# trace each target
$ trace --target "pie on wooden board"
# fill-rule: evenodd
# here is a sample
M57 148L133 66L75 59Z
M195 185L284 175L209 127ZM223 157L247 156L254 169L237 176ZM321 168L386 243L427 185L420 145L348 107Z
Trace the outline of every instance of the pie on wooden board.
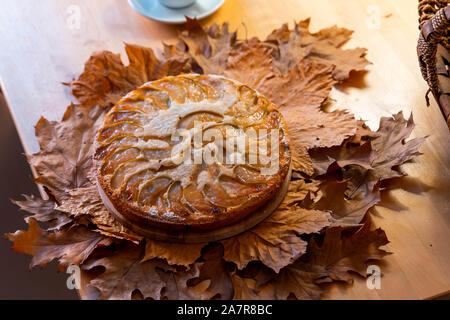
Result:
M190 230L212 230L233 224L252 214L274 197L288 174L290 163L290 154L287 130L282 116L275 105L262 95L245 85L221 76L189 74L169 77L147 83L126 95L107 114L103 124L96 136L94 158L99 189L108 199L107 209L117 210L129 222L152 228L160 228L171 231Z

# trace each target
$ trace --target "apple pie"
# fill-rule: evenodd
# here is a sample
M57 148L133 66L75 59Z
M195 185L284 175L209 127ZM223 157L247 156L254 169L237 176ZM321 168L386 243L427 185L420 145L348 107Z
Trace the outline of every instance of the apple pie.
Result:
M236 81L219 76L190 74L162 78L145 84L123 97L107 114L103 123L96 136L94 159L98 184L102 195L107 197L108 209L119 212L124 219L141 227L160 228L171 231L188 230L211 230L236 223L256 211L272 199L281 186L288 173L290 164L290 153L286 127L282 116L275 105L256 91Z

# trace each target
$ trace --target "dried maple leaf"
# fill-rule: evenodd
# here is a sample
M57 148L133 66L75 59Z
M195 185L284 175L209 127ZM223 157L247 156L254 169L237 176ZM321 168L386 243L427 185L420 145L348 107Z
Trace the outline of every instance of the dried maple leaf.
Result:
M186 45L189 53L201 68L203 74L222 74L226 66L226 62L228 58L230 50L236 41L236 32L229 32L228 27L228 23L223 23L220 27L216 24L211 25L208 29L204 30L196 19L187 18L186 26L187 30L182 32L179 37Z
M330 147L339 145L347 138L353 135L356 131L356 122L353 115L343 111L335 111L327 113L321 111L305 113L296 113L294 108L286 110L282 108L281 111L286 121L292 143L292 147L296 148L297 144L305 146L309 149L319 147Z
M305 208L317 210L329 210L334 220L331 226L350 226L360 224L367 212L371 208L380 201L380 193L377 187L367 192L363 195L350 199L346 199L345 195L347 188L347 181L338 181L332 180L330 181L326 181L320 186L319 191L321 194L321 198L315 202L308 197L300 204Z
M165 59L171 59L175 58L177 60L186 61L183 67L183 73L196 73L200 74L203 72L194 59L188 52L188 48L185 43L181 39L177 39L177 41L173 44L168 44L163 42L163 50L162 54Z
M72 215L75 218L86 218L98 227L98 231L105 235L120 239L124 239L132 241L136 243L140 242L143 238L121 224L106 208L101 199L97 186L92 184L84 188L78 188L67 191L71 196L65 199L58 207L58 209Z
M272 50L264 46L263 43L256 38L252 38L236 46L230 53L224 75L239 81L251 87L256 89L269 98L277 105L281 108L293 108L297 111L314 111L315 108L319 108L322 103L328 96L335 82L332 77L333 66L301 60L286 74L280 75L275 75L272 65Z
M326 62L330 61L334 65L336 65L336 69L334 70L333 75L334 79L340 81L344 81L348 79L351 71L363 71L370 63L365 57L368 50L364 48L346 49L348 50L336 49L331 46L323 45L323 47L316 51L313 48L308 56L312 61L322 62Z
M127 80L132 86L129 90L124 87L126 91L125 94L136 87L147 82L159 79L165 76L178 74L182 72L186 61L183 59L174 58L165 60L159 60L152 49L136 45L125 44L125 48L129 62L129 65L125 69L125 75L121 75L121 80Z
M158 258L165 259L169 265L176 265L183 266L189 269L190 265L194 263L201 255L201 251L203 247L207 245L207 243L203 244L191 244L173 243L146 239L146 247L144 256L143 261L150 260L154 258Z
M188 49L185 43L180 39L175 43L173 44L168 44L163 42L163 54L164 58L168 59L178 57L184 57L185 59L189 59L190 57L188 53L187 54Z
M335 83L332 77L332 73L333 67L319 63L311 62L305 60L301 60L291 69L285 74L269 78L260 85L258 89L280 107L282 111L303 112L307 111L312 112L319 111L320 106L328 96Z
M102 201L96 185L89 184L87 187L79 188L68 190L70 197L65 200L59 205L56 207L60 210L71 214L75 218L77 218L85 215L94 216L98 215L99 212L106 210L105 206Z
M124 65L119 55L106 51L99 52L92 55L85 65L84 71L77 80L67 83L72 89L72 94L77 98L79 102L85 105L90 105L97 104L104 107L113 105L123 96L130 91L147 82L169 75L175 75L190 71L186 57L174 57L167 59L159 60L152 49L139 46L126 44L125 48L129 62L128 66Z
M297 146L290 148L291 154L291 164L293 171L294 169L293 173L298 172L302 172L311 177L314 173L314 168L312 160L310 156L306 147L306 146L301 145L297 144L295 145Z
M341 144L346 138L351 136L355 131L355 122L353 116L342 111L334 111L330 113L326 113L321 111L303 112L296 112L295 108L280 108L288 127L291 145L292 157L292 168L297 171L301 171L312 177L314 173L314 164L308 152L308 149L319 147L330 147Z
M254 89L259 89L269 79L274 77L275 75L272 68L272 58L271 49L265 47L258 38L252 38L237 45L234 49L230 51L224 75L245 84Z
M280 28L273 31L267 38L266 43L274 48L274 66L278 73L286 73L302 59L319 62L335 66L333 73L334 80L343 81L348 79L351 71L363 71L370 62L365 58L367 50L363 48L347 49L342 49L342 46L349 41L353 32L347 29L334 26L329 28L323 29L316 33L311 33L309 30L310 18L295 24L295 29L290 31L286 23Z
M90 281L89 286L94 287L100 291L99 299L122 300L127 300L131 299L133 293L137 290L141 293L144 299L147 298L160 299L161 295L161 291L164 287L165 283L158 274L157 268L165 269L169 266L158 260L154 260L141 262L144 249L143 245L137 245L127 242L119 247L112 255L99 259L95 259L86 263L83 268L86 270L91 270L96 267L104 267L105 271L101 274Z
M271 99L275 104L279 106L287 125L292 147L298 155L303 153L302 159L307 158L303 150L318 147L328 147L339 145L347 138L353 135L356 131L356 122L353 115L344 111L324 112L319 108L328 95L334 83L331 76L331 70L328 66L301 61L286 75L274 77L264 82L259 89ZM305 165L308 169L308 161L302 161ZM294 153L294 161L297 158ZM297 167L294 162L294 170Z
M291 180L289 185L288 190L282 203L280 206L283 207L288 207L305 199L308 194L315 194L318 189L319 189L320 181L314 180L310 180L299 179L295 180Z
M114 102L109 99L108 95L114 92L121 75L125 70L119 55L106 51L101 51L93 54L85 64L84 71L76 80L65 84L70 86L72 90L72 94L80 103L85 105L96 104L103 106L111 105ZM121 84L119 89L125 85Z
M94 249L100 246L107 246L112 243L112 239L95 232L89 230L83 226L74 227L69 229L53 232L42 230L34 219L29 219L29 228L26 232L21 230L6 235L7 239L14 242L13 250L21 253L25 253L33 256L30 269L38 265L44 267L54 259L59 259L59 270L63 269L69 265L79 265L87 259Z
M69 197L68 190L76 188L81 188L89 184L88 173L93 170L92 162L93 146L93 142L96 131L102 120L104 115L104 110L98 107L88 107L77 105L69 106L60 122L51 121L41 118L36 126L36 136L40 146L40 151L28 157L29 162L39 175L34 181L47 187L58 202L60 202Z
M418 138L405 142L413 129L414 125L412 118L405 120L400 112L392 118L382 118L380 122L380 129L376 132L372 132L359 122L357 126L357 131L356 135L347 140L343 145L331 148L321 148L313 149L309 151L316 174L322 175L329 171L341 168L343 179L348 182L345 194L348 198L353 198L371 196L377 183L387 179L400 177L404 174L399 171L398 166L412 159L421 153L417 150L425 138Z
M253 228L241 234L222 241L224 248L224 259L235 263L240 270L246 267L249 262L258 260L275 271L277 272L285 266L291 263L306 251L307 243L298 236L301 234L308 234L318 232L325 227L331 224L330 215L326 212L314 210L308 210L295 206L288 208L276 210L273 214Z
M308 174L313 174L312 163L306 150L315 147L328 147L341 144L343 140L356 133L356 121L352 115L341 111L327 113L320 110L320 106L328 96L335 82L332 76L333 66L302 60L295 65L287 74L277 75L273 72L272 62L272 50L266 47L255 37L244 42L231 51L226 70L224 74L229 77L244 83L256 89L269 98L278 106L285 119L289 132L293 153L292 157L294 170L303 171Z
M58 230L72 222L72 220L69 215L61 211L56 209L56 203L51 200L44 200L33 195L29 196L24 194L25 200L21 201L10 200L15 204L21 208L19 209L32 214L25 217L25 221L29 223L31 218L32 219L42 222L48 222L49 226L46 230L50 231L53 230Z
M265 300L296 298L301 299L319 299L323 293L323 289L316 283L317 279L326 277L328 274L326 270L323 266L314 265L302 262L298 260L292 264L284 268L277 274L258 263L250 265L242 271L232 274L232 278L235 291L234 299L267 299Z

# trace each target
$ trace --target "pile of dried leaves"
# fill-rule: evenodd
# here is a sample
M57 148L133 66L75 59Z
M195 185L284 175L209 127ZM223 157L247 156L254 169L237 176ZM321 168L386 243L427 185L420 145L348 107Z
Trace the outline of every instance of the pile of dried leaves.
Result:
M379 248L389 242L382 229L372 230L367 216L368 210L380 201L381 181L402 176L398 166L419 154L418 149L423 139L416 139L405 142L414 126L412 119L405 120L401 114L382 119L378 132L372 132L349 113L342 111L324 112L321 107L334 85L349 78L352 71L362 71L368 63L365 49L342 49L353 33L345 28L331 27L312 34L309 30L309 20L301 21L291 31L286 24L273 31L264 42L256 38L239 41L235 32L229 32L227 24L203 29L196 20L191 20L175 45L164 45L163 58L158 58L152 49L128 44L126 50L130 63L125 67L119 56L107 51L95 53L86 64L83 74L69 85L80 104L69 106L61 122L50 122L43 118L36 124L36 135L42 151L29 157L29 161L38 174L36 182L44 186L50 200L33 197L14 202L28 213L29 230L8 234L7 238L14 242L13 250L33 255L31 266L44 266L55 258L62 270L69 265L80 265L88 280L82 298L119 299L141 298L162 299L287 299L318 299L324 293L321 284L336 281L352 282L351 271L365 277L367 259L380 259L389 253ZM145 239L125 228L110 215L101 202L92 173L92 143L97 129L107 111L120 97L141 84L164 76L190 72L222 74L255 88L279 106L288 125L292 146L294 170L288 193L282 204L271 216L251 230L226 240L207 244L174 244Z

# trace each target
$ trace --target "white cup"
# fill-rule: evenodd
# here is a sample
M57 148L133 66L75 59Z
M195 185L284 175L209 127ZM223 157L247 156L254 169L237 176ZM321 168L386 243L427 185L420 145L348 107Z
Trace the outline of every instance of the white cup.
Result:
M189 6L195 2L197 0L159 0L160 3L165 6L171 8L175 9L182 8Z

